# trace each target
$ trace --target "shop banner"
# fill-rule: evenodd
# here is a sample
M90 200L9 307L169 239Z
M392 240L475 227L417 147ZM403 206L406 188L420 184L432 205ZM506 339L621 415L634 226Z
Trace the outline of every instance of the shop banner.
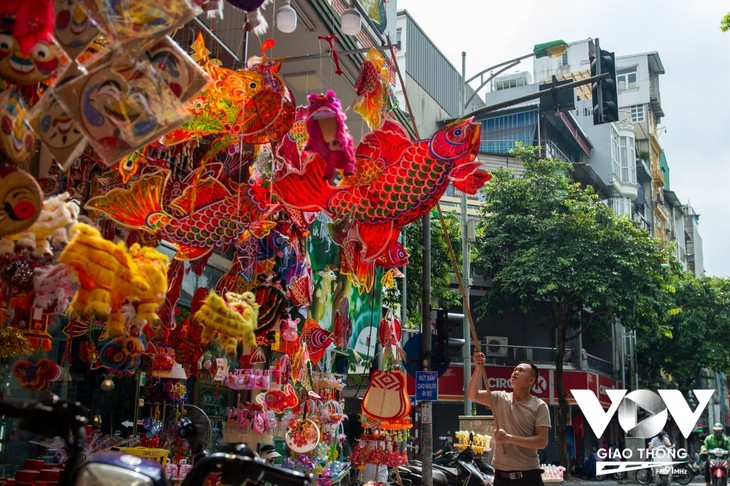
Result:
M612 378L601 376L594 372L578 370L563 370L563 386L570 404L576 404L569 389L587 389L595 392L602 406L609 407L611 402L604 390L619 388L616 380ZM438 380L439 400L446 401L461 401L464 397L463 365L452 365ZM538 379L532 389L532 394L552 405L558 405L558 394L555 385L555 370L540 368ZM511 391L509 380L514 367L510 366L486 366L490 389L495 390ZM415 378L409 374L407 376L408 394L414 396L416 391Z

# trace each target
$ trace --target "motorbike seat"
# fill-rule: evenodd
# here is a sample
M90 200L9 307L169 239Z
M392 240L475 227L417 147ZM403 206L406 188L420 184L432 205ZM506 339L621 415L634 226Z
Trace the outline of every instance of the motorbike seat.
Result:
M448 479L445 473L442 471L434 468L432 471L432 476L433 484L436 485L448 485L449 483Z

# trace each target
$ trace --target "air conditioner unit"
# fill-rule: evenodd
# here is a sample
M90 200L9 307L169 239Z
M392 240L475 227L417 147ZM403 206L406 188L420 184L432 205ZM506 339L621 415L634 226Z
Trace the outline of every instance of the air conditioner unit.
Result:
M491 357L506 357L508 354L508 338L504 336L486 336L484 340L485 352L488 358Z

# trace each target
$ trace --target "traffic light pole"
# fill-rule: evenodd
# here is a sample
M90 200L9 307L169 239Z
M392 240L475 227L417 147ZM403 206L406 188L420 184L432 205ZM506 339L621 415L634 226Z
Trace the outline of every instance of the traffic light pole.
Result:
M473 111L464 115L460 118L474 117L478 118L482 115L519 104L528 101L539 98L544 95L549 94L566 89L570 89L597 81L608 77L610 73L604 73L599 76L594 76L587 78L560 85L526 95L490 105Z
M604 120L603 107L603 90L600 88L594 91L593 95L598 99L593 100L594 107L593 109L594 125L596 120ZM594 69L596 73L590 73L601 79L602 73L601 52L598 38L594 39L595 53L594 55L596 60ZM609 76L607 72L605 77Z
M430 211L422 217L423 235L423 265L422 288L422 322L421 326L422 340L422 370L429 372L432 368L432 359L431 338L432 334L431 315L431 244ZM432 428L432 402L424 399L420 404L420 454L422 466L423 475L422 486L432 486L432 462L433 448L432 439L433 435Z

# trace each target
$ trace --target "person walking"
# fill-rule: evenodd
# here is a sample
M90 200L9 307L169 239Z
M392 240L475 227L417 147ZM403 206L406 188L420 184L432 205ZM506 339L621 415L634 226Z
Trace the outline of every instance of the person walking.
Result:
M530 391L538 377L538 368L531 362L522 362L514 368L510 378L512 392L492 391L488 384L485 366L486 358L482 352L476 352L473 358L475 366L468 388L468 396L470 400L484 405L491 409L498 427L494 433L495 447L493 463L495 470L494 486L544 486L538 451L548 445L548 433L551 426L550 416L547 404L542 400L532 395ZM486 390L479 389L482 375L486 384Z

